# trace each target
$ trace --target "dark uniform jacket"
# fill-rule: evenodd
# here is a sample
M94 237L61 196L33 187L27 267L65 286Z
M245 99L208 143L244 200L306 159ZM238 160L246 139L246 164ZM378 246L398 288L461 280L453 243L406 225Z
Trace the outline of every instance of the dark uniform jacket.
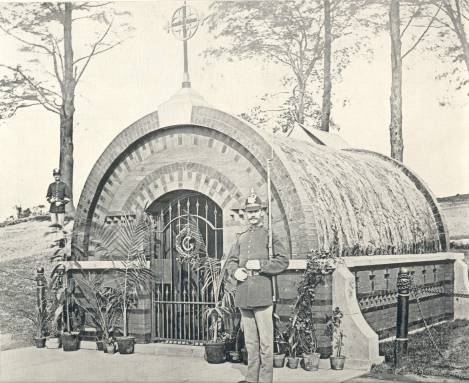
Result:
M288 266L289 262L284 246L273 235L273 252L274 256L270 260L268 254L268 231L263 227L251 226L248 230L238 235L237 240L231 249L227 259L227 268L230 276L235 282L234 273L237 268L245 266L248 260L259 260L261 267L257 275L248 276L243 282L237 281L237 287L235 297L235 306L241 308L245 309L264 306L268 306L272 304L272 292L271 276L278 274L285 270Z
M51 198L55 197L63 202L64 198L70 198L70 192L69 188L67 184L61 181L57 181L50 184L48 188L46 197L49 202ZM63 203L58 206L55 203L51 203L50 208L50 213L65 213L65 204Z

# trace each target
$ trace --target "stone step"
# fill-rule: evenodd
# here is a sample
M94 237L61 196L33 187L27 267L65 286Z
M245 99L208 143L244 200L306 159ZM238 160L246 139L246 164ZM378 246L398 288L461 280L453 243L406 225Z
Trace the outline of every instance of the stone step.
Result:
M204 358L205 351L203 346L179 345L175 344L155 343L150 343L146 344L135 344L135 353L142 354L148 354L164 356L176 356L197 357ZM80 343L80 348L88 350L96 350L97 348L95 341L82 340Z

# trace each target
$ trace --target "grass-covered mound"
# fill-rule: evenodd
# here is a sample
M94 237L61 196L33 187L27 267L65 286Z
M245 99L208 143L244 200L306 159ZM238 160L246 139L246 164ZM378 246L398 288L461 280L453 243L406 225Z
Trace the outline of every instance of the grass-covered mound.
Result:
M465 320L451 321L431 328L430 330L436 346L431 341L427 330L413 334L409 336L408 350L408 354L403 357L403 369L398 373L403 374L416 374L422 376L434 376L464 379L469 379L469 359L468 355L469 321ZM389 342L380 344L380 353L385 356L386 362L373 367L370 374L379 377L393 372L393 342Z
M30 221L0 228L0 346L2 350L6 349L32 345L35 333L31 321L27 319L28 314L34 313L36 304L36 268L44 267L46 278L50 275L53 265L49 260L57 248L50 248L57 236L49 226L50 221ZM65 226L70 230L73 223Z

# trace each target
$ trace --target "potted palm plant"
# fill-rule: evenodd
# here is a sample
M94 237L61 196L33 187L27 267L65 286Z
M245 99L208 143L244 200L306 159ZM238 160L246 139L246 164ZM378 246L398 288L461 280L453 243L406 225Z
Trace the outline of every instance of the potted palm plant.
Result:
M101 226L96 233L97 238L94 243L96 253L115 260L120 260L122 266L115 268L114 280L117 288L121 296L120 301L122 305L122 328L123 336L116 337L119 353L124 354L130 354L134 352L135 338L128 333L128 321L129 309L137 305L139 293L150 290L150 283L154 279L152 271L147 266L147 261L146 257L150 244L150 233L152 222L151 217L143 212L137 212L134 218L126 214L122 217L121 222L117 227L107 226Z
M197 269L201 274L203 279L202 291L207 292L213 296L214 301L214 305L206 308L204 311L204 320L207 325L208 333L210 337L210 341L205 344L205 353L207 362L212 363L221 363L226 360L225 351L225 343L220 336L220 332L228 322L233 320L234 312L234 292L225 288L224 283L225 271L225 263L222 267L220 260L206 256L201 258L196 261Z
M288 342L288 338L285 333L281 331L280 324L280 319L278 315L274 312L274 349L273 364L274 368L283 368L285 363L286 354L286 350Z
M287 346L287 367L294 369L297 369L300 359L298 355L298 351L299 337L298 330L295 326L291 325L289 328Z
M87 314L87 318L95 328L97 333L97 349L107 352L109 343L113 346L112 334L116 329L122 317L122 297L120 293L116 288L105 284L103 274L99 274L83 272L77 280L81 292L83 297L80 301L80 305Z
M75 280L71 278L66 278L66 281L62 290L62 300L61 298L62 308L61 312L62 316L62 321L64 324L64 328L61 335L62 343L62 349L65 351L75 351L79 349L80 345L80 329L84 324L84 316L78 304L75 294Z
M35 335L34 339L36 348L44 348L46 343L46 336L48 317L47 311L44 311L36 309L36 312L32 315L25 315L27 319L31 321L34 327L35 331Z
M341 326L343 314L338 306L336 307L331 314L328 319L326 327L328 333L331 338L333 346L333 354L330 359L331 368L335 370L343 370L345 361L345 356L342 355L344 334Z

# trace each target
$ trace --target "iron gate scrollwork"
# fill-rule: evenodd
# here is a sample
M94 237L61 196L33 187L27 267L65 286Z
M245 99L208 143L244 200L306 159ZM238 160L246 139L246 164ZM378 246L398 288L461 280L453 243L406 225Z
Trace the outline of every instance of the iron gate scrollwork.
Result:
M199 193L169 202L166 206L160 206L158 214L154 215L156 222L154 253L152 261L152 267L156 280L153 291L153 325L152 333L154 341L163 341L171 343L200 345L205 343L208 337L203 318L203 314L206 309L214 306L214 299L212 290L202 289L203 283L200 273L190 262L192 257L208 256L220 259L223 253L222 211L212 200Z

